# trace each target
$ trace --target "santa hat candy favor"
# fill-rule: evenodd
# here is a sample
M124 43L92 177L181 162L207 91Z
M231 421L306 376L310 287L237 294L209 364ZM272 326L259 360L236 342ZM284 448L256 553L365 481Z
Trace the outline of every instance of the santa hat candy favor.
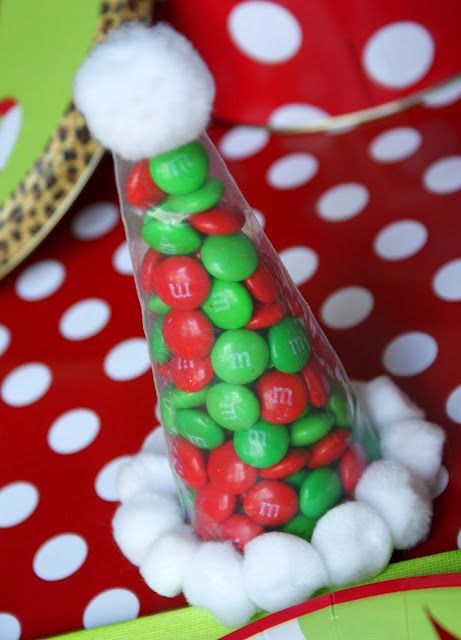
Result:
M90 54L75 78L75 100L95 137L114 152L120 198L149 347L172 473L165 465L161 445L133 459L119 477L122 503L114 519L114 535L124 554L139 567L146 583L163 595L173 596L183 590L190 603L210 608L220 620L229 625L242 624L258 609L275 610L301 601L321 587L370 577L385 568L393 546L403 548L427 535L431 512L427 483L398 461L380 461L380 441L349 383L339 361L205 133L214 95L214 83L205 65L188 41L163 23L152 28L132 24L112 34ZM438 471L443 437L436 434L438 450L430 472ZM394 404L405 403L392 388ZM395 517L391 516L393 495L397 504ZM361 483L357 502L353 499L359 479ZM184 512L181 518L174 483Z

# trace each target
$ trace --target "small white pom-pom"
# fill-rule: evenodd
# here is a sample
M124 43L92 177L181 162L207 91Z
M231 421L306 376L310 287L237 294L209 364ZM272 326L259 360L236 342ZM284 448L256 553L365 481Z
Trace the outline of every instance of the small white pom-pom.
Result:
M245 546L244 555L244 579L249 596L257 606L266 611L274 612L302 602L313 594L318 589L328 584L328 579L325 567L319 555L312 545L298 537L290 534L279 532L269 532L253 539Z
M114 539L122 552L130 562L136 565L140 565L144 559L152 543L161 536L181 526L183 522L181 511L178 503L171 497L164 494L158 494L151 492L138 495L121 505L117 510L112 521Z
M163 455L142 452L134 456L121 467L117 479L117 487L120 499L123 503L136 495L148 491L171 494L176 496L177 492L175 481L167 457Z
M163 22L151 28L138 23L132 23L110 33L105 40L92 51L76 74L74 86L74 98L76 106L84 115L91 133L106 147L128 160L133 161L152 157L180 146L198 137L205 128L208 122L214 97L214 82L205 64L188 40Z
M199 545L198 541L194 534L184 528L165 535L158 539L148 552L140 568L141 574L148 586L159 594L166 597L173 597L182 592L185 573Z
M388 565L392 552L392 543L391 534L388 527L380 516L366 504L352 501L340 505L329 510L318 522L314 530L312 538L312 544L319 553L326 565L331 585L341 586L368 579L377 575Z
M161 426L158 426L146 437L142 445L141 450L145 452L166 455L168 454L168 447L166 438L165 431Z
M411 401L395 384L391 379L386 376L381 376L367 383L361 383L356 386L360 397L373 423L380 432L386 425L391 422L410 419L420 419L424 417L424 412Z
M245 624L255 612L255 608L248 596L244 587L242 566L243 562L241 555L235 550L231 542L206 542L201 544L192 559L185 576L183 591L188 602L192 605L209 609L219 622L230 627L236 627Z
M390 424L381 432L381 449L384 458L395 460L401 463L429 484L433 483L440 470L445 436L444 431L437 425L421 420L406 420Z
M394 547L398 549L406 549L412 547L426 537L430 528L432 512L432 506L428 489L425 483L400 463L390 460L378 460L367 467L357 485L355 493L356 499L366 503L374 509L387 524L391 532Z

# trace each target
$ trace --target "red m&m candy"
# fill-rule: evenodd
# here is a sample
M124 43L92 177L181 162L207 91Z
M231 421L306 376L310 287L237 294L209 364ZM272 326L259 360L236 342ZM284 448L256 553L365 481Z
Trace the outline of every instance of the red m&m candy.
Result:
M310 404L315 407L318 408L324 407L329 397L330 389L329 381L320 364L312 353L307 364L301 372L307 386L309 393Z
M193 522L194 528L199 538L204 541L218 540L221 536L221 523L215 521L204 515L196 513Z
M224 540L231 540L236 548L240 551L242 551L247 543L252 539L264 532L263 527L243 514L233 514L221 524L220 531L220 537Z
M292 450L278 463L270 467L260 470L261 477L268 479L281 479L296 473L306 466L310 457L310 453L306 450L300 450Z
M307 466L312 469L329 465L339 459L347 449L348 443L350 436L350 430L340 429L331 432L313 445L310 459Z
M245 326L250 329L261 329L266 328L280 321L285 316L285 311L279 302L273 302L275 303L266 304L259 307L255 310L251 319Z
M190 224L197 230L205 234L212 235L226 235L235 233L241 229L245 222L244 214L239 210L229 210L216 208L211 210L206 211L192 215L189 219Z
M241 460L237 455L232 441L228 441L211 452L208 462L208 473L211 483L217 488L225 492L232 494L242 494L255 484L258 474L257 469L248 465Z
M141 268L141 282L142 288L145 293L151 294L155 292L155 268L162 258L161 254L153 249L149 248L144 257Z
M185 310L191 310L200 306L207 299L210 289L210 277L199 261L191 257L183 256L165 258L157 267L155 271L156 292L162 301L174 309Z
M286 424L294 421L302 414L308 404L308 395L307 388L302 378L295 374L288 374L277 371L271 371L260 378L256 384L256 390L260 401L261 409L261 417L269 422L277 424Z
M355 446L347 450L344 454L340 462L339 469L339 473L345 492L349 495L353 495L356 486L366 467L366 458L359 448Z
M271 480L266 480L259 483L249 490L245 497L243 505L244 511L249 518L262 525L275 526L283 524L292 519L298 510L298 500L297 495L293 488L285 483Z
M209 484L198 490L196 495L195 504L196 513L198 518L209 519L216 522L221 522L229 517L234 511L236 500L235 496L218 489L212 484Z
M195 392L200 390L207 386L212 380L214 373L211 364L210 358L194 359L175 356L169 361L169 374L175 385L184 392Z
M153 181L150 174L148 160L142 160L133 166L127 178L126 195L128 202L134 207L139 209L146 210L150 208L159 202L163 198L164 194Z
M205 357L210 353L214 340L214 334L213 327L210 322L202 312L198 311L185 311L173 310L165 316L162 326L163 337L168 347L172 353L183 358L199 359Z
M204 487L207 483L207 477L205 460L202 451L183 438L172 438L170 446L170 453L175 473L183 480L186 485L198 489Z
M251 276L245 280L245 284L256 300L268 304L275 301L278 293L276 284L273 276L265 265L261 257L257 268Z

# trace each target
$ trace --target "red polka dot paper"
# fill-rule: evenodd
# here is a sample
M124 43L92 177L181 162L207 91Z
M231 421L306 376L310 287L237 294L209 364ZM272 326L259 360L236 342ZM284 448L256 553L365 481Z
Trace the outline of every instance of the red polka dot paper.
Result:
M136 569L123 558L112 539L110 525L117 498L114 481L120 464L139 449L157 423L153 385L128 254L119 217L111 163L106 158L68 216L44 244L0 285L0 408L1 432L0 496L0 638L37 638L70 630L114 622L182 605L184 600L159 598L142 582ZM461 445L461 388L459 327L461 323L461 254L458 234L461 187L461 105L454 91L434 94L426 104L405 113L342 132L304 136L248 136L247 129L214 127L211 132L232 172L293 277L316 314L353 378L368 379L385 371L427 411L428 418L444 425L448 435L431 536L404 557L418 556L456 548L460 543L461 520L458 507L461 495L461 480L457 458Z
M318 0L239 0L203 1L199 6L186 0L171 0L168 6L171 21L194 43L209 65L214 77L219 78L220 88L215 107L215 115L228 121L256 124L269 123L275 127L299 127L335 115L361 110L400 98L448 79L461 70L461 57L458 41L458 27L461 9L457 0L445 0L442 6L431 3L416 3L410 0L389 0L385 3L365 3L360 0L341 2Z

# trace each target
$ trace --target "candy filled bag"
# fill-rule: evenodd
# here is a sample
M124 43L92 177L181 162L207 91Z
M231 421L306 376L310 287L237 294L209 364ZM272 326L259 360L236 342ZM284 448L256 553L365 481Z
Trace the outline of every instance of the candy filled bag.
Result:
M240 549L252 538L267 530L281 530L309 539L317 520L329 509L352 496L357 481L368 461L379 457L379 443L337 357L208 137L204 136L160 155L133 163L114 157L121 205L150 352L163 425L167 435L169 454L183 508L200 539L232 539Z

